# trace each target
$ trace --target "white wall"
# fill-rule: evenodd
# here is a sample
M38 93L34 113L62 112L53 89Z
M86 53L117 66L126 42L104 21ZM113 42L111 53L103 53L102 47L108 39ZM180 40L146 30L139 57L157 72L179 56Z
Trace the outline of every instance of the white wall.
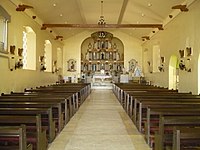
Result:
M22 39L23 35L22 33L24 29L23 27L25 26L29 26L35 31L36 35L36 51L37 49L36 56L36 60L37 62L36 67L37 71L29 70L20 70L10 71L9 68L8 58L0 56L0 93L4 92L8 93L11 91L22 91L24 88L29 87L33 87L41 85L46 85L57 82L57 76L56 74L40 72L39 56L43 55L44 46L45 40L50 40L52 44L53 52L53 60L56 60L56 51L57 47L63 48L62 47L64 46L59 42L54 40L54 37L50 35L51 34L47 31L41 30L41 26L37 23L30 17L23 12L18 12L15 10L16 6L9 1L7 0L3 0L0 4L11 16L11 21L8 25L8 47L9 49L10 45L15 45L16 49L21 48L23 47L22 43Z
M197 94L198 86L198 58L200 50L200 27L199 29L200 23L199 17L200 15L200 1L197 0L196 2L192 4L189 8L189 12L183 12L179 14L176 18L165 27L163 31L159 31L152 39L144 44L143 45L143 50L148 49L152 54L152 48L155 44L159 44L160 45L161 55L165 57L165 72L156 73L150 74L146 74L149 80L153 81L154 84L166 87L168 87L168 69L170 56L175 55L180 59L178 51L181 49L185 49L187 45L188 46L191 46L193 51L193 57L192 55L191 60L192 71L191 73L184 71L179 71L180 81L179 86L179 90L182 92L190 92L190 91L196 94ZM151 55L148 56L151 57Z

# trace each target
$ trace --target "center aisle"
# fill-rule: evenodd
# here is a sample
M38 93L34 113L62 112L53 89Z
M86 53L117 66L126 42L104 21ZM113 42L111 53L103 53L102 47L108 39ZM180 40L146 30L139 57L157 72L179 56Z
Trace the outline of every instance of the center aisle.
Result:
M138 131L121 106L115 96L111 90L93 90L91 94L66 126L50 146L48 150L151 150L145 142L143 137Z

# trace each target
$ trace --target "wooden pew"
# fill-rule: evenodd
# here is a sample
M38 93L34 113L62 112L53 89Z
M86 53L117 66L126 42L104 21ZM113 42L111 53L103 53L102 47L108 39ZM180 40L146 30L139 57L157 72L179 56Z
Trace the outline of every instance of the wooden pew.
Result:
M53 107L57 107L59 116L61 115L61 109L60 111L61 107L63 111L62 112L64 111L65 118L64 120L66 125L70 118L73 114L73 109L72 105L73 105L70 98L67 99L62 97L63 96L57 96L53 95L51 96L47 96L41 95L43 96L33 95L3 95L5 96L0 96L0 102L29 102L46 103L50 102L55 103L55 106ZM61 126L61 123L60 124Z
M58 95L59 94L64 94L62 95L66 94L67 95L72 94L74 99L77 98L77 108L79 107L83 100L81 99L83 99L81 90L80 88L76 89L70 88L65 89L67 88L52 88L48 87L50 88L46 88L30 89L25 89L25 92L34 93L42 94L47 93L51 94L50 95L54 94Z
M177 94L164 93L160 93L156 94L157 93L151 93L153 94L143 95L139 95L133 96L131 97L131 101L129 106L127 106L127 110L130 110L126 112L128 113L128 115L132 118L135 123L136 121L136 117L135 119L136 115L137 109L140 109L142 106L142 102L148 101L153 103L154 101L157 102L166 101L170 102L175 101L179 99L181 99L183 102L184 100L185 99L199 99L200 101L200 96L196 95L186 95L181 93ZM187 100L185 100L185 101L189 101Z
M173 132L173 141L172 150L199 150L200 148L200 129L198 128L179 127L174 127Z
M29 101L28 100L25 102L16 101L16 100L15 98L12 102L10 101L0 101L0 108L52 108L53 112L52 111L53 117L53 119L56 121L57 125L58 132L59 132L63 129L64 125L64 117L62 107L61 103L57 102L51 102L47 101L43 102L41 101L37 102Z
M169 146L172 146L173 136L172 137L173 133L173 127L177 127L175 126L182 127L200 127L200 116L160 116L159 121L159 131L155 137L155 150L163 150L165 147L165 145L168 146L169 143ZM167 144L163 144L166 143L168 143Z
M26 115L19 116L13 115L15 116L9 115L0 115L0 128L4 126L14 126L23 124L26 125L26 130L27 136L26 134L27 140L27 142L31 143L33 145L33 149L40 150L46 150L47 148L47 143L46 130L42 128L41 116L39 113L38 115L32 116L24 116Z
M13 115L11 116L18 115L34 115L34 116L38 114L41 114L42 120L42 126L46 126L48 127L47 131L48 135L48 141L51 142L54 140L56 133L55 121L53 121L53 119L52 108L26 108L28 109L24 108L0 108L0 115ZM47 117L47 120L44 119Z
M21 92L15 93L17 92L11 92L11 94L2 94L2 95L0 98L0 99L5 97L6 98L12 97L10 98L16 97L20 97L37 98L59 98L57 99L63 98L67 99L68 103L69 103L70 113L70 119L73 116L78 109L79 107L79 97L78 93L70 92L64 92L66 91L60 92L62 91L58 92L52 92L51 90L49 91L43 92L38 90L38 92Z
M13 150L32 150L32 146L31 144L27 145L26 136L26 126L24 125L20 125L22 126L6 126L0 127L0 143L1 141L0 149ZM17 137L18 141L18 145L6 145L5 146L1 143L5 143L7 144L7 142L10 142L10 138L12 138L12 137L16 139Z
M133 114L134 121L136 125L137 126L139 131L141 132L142 126L142 116L145 116L142 114L146 113L148 108L170 108L168 107L175 108L183 108L190 107L188 108L195 107L200 107L200 99L181 99L183 98L177 99L172 98L170 99L164 99L158 98L160 99L145 99L143 102L142 98L139 103L139 107L137 108L136 106L134 109L134 116Z
M151 121L154 119L158 119L160 115L165 116L199 116L200 110L200 108L189 108L185 107L187 108L178 108L180 109L172 108L149 108L147 109L146 118L147 118L146 121L145 132L145 136L147 140L147 143L151 146L152 146L151 137Z
M115 84L114 88L114 92L117 97L124 108L131 118L132 116L133 118L135 123L140 122L141 125L141 120L143 113L142 113L144 108L144 113L146 110L146 116L143 117L147 118L146 122L147 126L145 128L147 136L147 141L150 145L150 134L151 124L152 116L157 116L157 120L159 115L193 115L197 115L200 111L199 102L200 96L193 95L190 93L176 93L179 91L172 91L165 89L157 87L143 86L134 85L134 87L131 85L124 85L118 88ZM145 101L138 101L136 100L142 98L146 98L147 101L152 98L152 101L147 102ZM185 99L183 103L185 104L182 104L181 99ZM168 107L173 107L171 108L166 108ZM150 109L151 107L151 111L149 111ZM175 110L178 109L177 111Z

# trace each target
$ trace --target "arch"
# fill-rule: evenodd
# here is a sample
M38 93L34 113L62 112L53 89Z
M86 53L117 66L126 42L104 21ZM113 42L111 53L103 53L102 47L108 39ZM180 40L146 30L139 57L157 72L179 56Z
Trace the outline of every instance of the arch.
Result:
M45 40L44 49L44 54L45 60L46 70L44 71L48 72L52 72L52 45L50 41L49 40Z
M81 44L81 73L84 74L88 75L88 76L100 73L101 70L104 70L106 75L107 74L116 74L116 75L120 73L124 67L124 45L122 41L118 38L113 36L113 34L105 31L99 31L92 33L91 36L86 38Z
M61 69L62 68L63 60L62 49L61 48L57 48L57 67Z
M37 70L36 69L36 35L34 31L31 27L27 26L24 26L23 37L23 54L22 52L23 60L23 69Z
M177 81L178 81L177 70L178 59L177 56L173 55L170 57L169 66L169 89L174 89L174 90L178 88Z
M159 68L160 65L160 45L154 45L153 48L153 72L159 72L158 66Z

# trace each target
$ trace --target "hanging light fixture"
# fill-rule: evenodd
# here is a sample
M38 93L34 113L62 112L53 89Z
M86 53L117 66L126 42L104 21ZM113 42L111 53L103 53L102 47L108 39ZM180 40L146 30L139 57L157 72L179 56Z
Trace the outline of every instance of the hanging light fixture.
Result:
M99 21L98 20L98 25L105 25L106 24L105 19L103 15L103 1L101 1L101 15Z
M100 18L98 22L98 25L102 26L102 31L99 32L99 38L105 38L105 32L103 30L103 26L107 25L106 24L105 19L103 15L103 1L101 1L101 14Z

